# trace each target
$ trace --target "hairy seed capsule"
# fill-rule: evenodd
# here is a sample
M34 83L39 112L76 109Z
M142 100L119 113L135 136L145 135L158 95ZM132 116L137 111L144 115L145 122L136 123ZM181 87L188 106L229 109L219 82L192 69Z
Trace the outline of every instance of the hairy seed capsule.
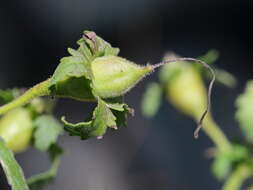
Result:
M15 109L10 111L1 118L0 123L0 135L5 141L7 145L11 150L15 152L19 152L23 151L28 147L32 137L32 120L29 111L26 110L28 109L21 108L17 108Z
M144 77L154 69L150 66L140 66L123 58L116 56L104 56L95 59L91 64L94 77L92 81L92 86L94 90L100 97L104 98L108 98L115 97L123 95L133 87Z

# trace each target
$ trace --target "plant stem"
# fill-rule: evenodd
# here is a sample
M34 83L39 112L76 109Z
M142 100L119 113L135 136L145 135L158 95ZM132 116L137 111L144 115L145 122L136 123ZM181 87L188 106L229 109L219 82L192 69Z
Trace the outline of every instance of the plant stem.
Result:
M22 95L16 99L11 102L0 107L0 115L4 114L10 110L15 108L18 107L22 106L28 103L34 98L36 97L50 95L50 92L48 88L50 81L50 77L49 79L38 84L28 90Z
M232 146L229 140L228 140L226 136L220 128L214 121L212 118L211 114L208 114L206 118L203 121L203 129L205 133L206 133L216 146L220 152L227 152L231 150ZM195 119L198 121L198 118Z
M241 165L237 167L227 180L222 189L223 190L239 190L241 186L246 179L251 176L251 172L250 168L246 165Z

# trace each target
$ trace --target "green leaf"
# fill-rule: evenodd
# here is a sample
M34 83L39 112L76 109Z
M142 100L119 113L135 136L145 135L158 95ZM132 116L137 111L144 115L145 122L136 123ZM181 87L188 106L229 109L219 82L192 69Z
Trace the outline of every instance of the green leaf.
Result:
M29 189L26 183L25 178L23 172L21 168L15 159L13 154L6 146L3 140L0 137L0 162L3 168L7 178L9 184L12 186L12 190L27 190Z
M157 83L150 83L147 88L142 99L142 102L141 107L143 115L149 118L153 117L157 112L160 106L162 99L162 90L159 84Z
M68 132L70 136L78 136L83 140L87 139L88 137L89 139L89 135L92 130L94 130L94 127L92 125L92 121L84 122L74 123L76 124L71 123L67 121L66 120L64 116L61 119L64 125L64 130Z
M98 100L98 105L96 108L94 112L92 125L96 128L96 129L92 131L90 135L92 136L96 136L98 137L103 136L106 132L107 127L110 127L115 128L116 126L116 118L113 114L109 107L108 108L106 104L103 100L99 99Z
M104 135L108 127L116 129L120 125L125 125L127 114L132 111L127 105L122 103L122 101L116 99L112 102L108 100L102 100L95 89L95 78L92 72L91 65L97 58L105 56L110 57L117 56L119 52L119 48L114 48L108 43L91 31L84 31L84 35L77 43L79 46L77 50L70 48L67 49L71 56L61 59L61 63L57 68L52 78L50 89L52 95L80 100L81 101L97 101L98 103L91 117L83 122L75 123L74 124L66 121L65 117L61 117L64 124L64 128L71 136L80 136L82 140L92 137L100 137ZM114 57L113 62L118 60L122 61L122 58L115 59Z
M219 52L217 50L214 49L210 50L205 54L197 58L207 63L208 64L212 64L218 60L219 56Z
M114 110L120 111L124 111L124 106L127 104L119 103L106 103L106 105L110 108Z
M237 84L237 81L235 77L230 73L224 70L217 67L214 68L214 69L216 76L216 82L220 83L221 84L230 88L234 88ZM208 64L213 64L218 60L219 56L219 52L216 50L210 50L204 55L197 58L207 63ZM211 80L212 78L212 76L210 72L208 72L202 68L199 64L195 66L204 74L204 75L207 79Z
M216 179L223 180L229 175L229 174L232 168L232 165L230 160L226 154L219 154L215 159L212 165L211 169L214 176L218 178Z
M236 107L237 109L235 117L239 123L240 128L242 131L248 142L253 143L253 116L252 118L253 110L253 81L249 81L243 94L242 94L237 98L236 103Z
M29 178L27 181L29 185L29 186L32 190L41 189L41 188L54 180L57 174L60 162L60 156L62 155L63 151L58 145L54 144L52 144L48 152L52 163L51 166L48 171L35 175Z
M81 52L80 52L71 48L66 49L68 50L69 54L73 56L74 57L81 57L82 59L83 55Z
M178 62L175 64L168 64L164 66L160 69L160 72L159 77L162 82L165 83L177 76L180 72L185 72L181 69L180 71L180 66L182 66L186 67L185 64L189 65L190 67L193 67L205 77L209 80L211 80L213 76L212 75L212 74L201 65L199 64L190 65L192 63ZM215 72L216 78L216 82L220 83L221 84L230 88L234 88L237 84L237 81L235 77L230 73L217 67L213 67ZM214 50L210 50L204 55L198 57L197 59L201 60L208 64L212 64L212 65L218 60L219 56L219 55L218 51ZM165 58L165 59L169 59L174 57L178 57L173 54L169 53Z
M237 78L236 80L235 76L228 72L224 70L218 68L214 68L214 69L216 76L216 81L223 85L227 87L232 88L236 87L237 83ZM210 79L211 77L209 73Z
M88 68L90 63L93 59L93 54L91 48L90 48L88 43L87 42L83 37L82 39L78 40L77 43L79 46L79 48L77 50L82 56L84 60L84 62L82 63L87 64Z
M213 68L216 76L216 82L218 82L218 83L223 85L229 88L233 88L236 87L237 83L237 79L230 73L222 69L220 69L216 67ZM212 78L212 76L210 72L203 71L204 76L209 80L213 79Z
M119 97L103 100L107 103L106 104L111 110L115 116L116 118L116 126L118 127L123 126L125 127L127 123L126 121L129 114L133 116L134 114L134 110L128 106L128 105L123 102L123 97L121 96ZM116 127L115 129L117 129Z
M82 101L94 101L95 99L92 93L92 90L90 85L93 78L91 63L95 58L107 55L116 55L120 52L118 48L112 48L111 45L98 36L93 32L89 31L85 31L83 37L77 43L79 46L77 50L70 48L67 49L71 56L66 57L62 58L54 74L53 74L49 88L51 92L51 95L56 96L69 98L76 99Z
M106 132L108 127L111 128L116 129L120 126L125 125L127 116L130 113L132 113L132 109L129 108L126 104L122 103L120 99L108 100L103 100L99 98L98 99L98 104L93 113L92 117L87 121L74 124L71 123L66 121L64 116L62 120L64 124L64 129L72 136L80 136L82 140L92 137L102 137Z
M13 89L1 90L0 88L0 105L5 104L10 102L20 95L21 94L21 90L19 90L15 88Z
M49 88L50 88L52 95L56 95L60 97L65 97L83 100L93 100L94 98L93 94L91 93L91 89L90 85L91 81L88 78L90 77L88 73L92 71L88 71L84 65L80 62L78 62L80 58L70 57L66 57L62 59L61 58L61 62L58 66L51 80L51 84Z
M226 178L235 166L236 166L241 163L245 163L246 160L251 157L250 153L248 149L249 148L244 145L238 144L233 144L233 149L232 147L231 151L225 152L219 152L215 157L215 159L212 166L212 171L215 176L220 180L222 180Z
M117 129L117 127L123 126L126 127L127 125L127 118L129 114L133 116L134 114L134 110L127 105L125 104L123 104L123 110L121 111L116 110L112 110L112 111L116 118L116 127L115 129Z
M52 116L50 115L43 115L36 118L36 119L34 123L35 127L34 140L34 146L39 150L44 152L48 150L51 145L56 143L57 141L58 136L63 132L61 124Z

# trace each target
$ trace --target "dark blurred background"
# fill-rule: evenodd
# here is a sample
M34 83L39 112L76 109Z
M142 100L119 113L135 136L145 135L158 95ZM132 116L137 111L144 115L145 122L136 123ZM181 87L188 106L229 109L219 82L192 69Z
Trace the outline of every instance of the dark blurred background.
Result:
M213 96L213 110L215 119L223 128L230 138L240 135L234 117L234 101L238 94L243 90L246 80L252 78L253 64L253 44L252 27L253 5L252 1L234 0L227 1L223 0L124 0L108 0L104 1L94 0L40 0L38 1L2 1L0 7L0 88L23 87L29 87L45 79L51 75L56 67L60 58L67 55L66 47L76 47L75 42L79 39L83 30L87 29L92 30L115 46L120 47L122 56L141 64L158 62L167 50L174 51L183 56L195 57L203 54L211 48L217 49L221 55L217 65L222 68L234 74L238 79L239 83L237 89L229 89L216 85ZM196 125L191 119L179 113L165 101L157 116L151 120L145 119L140 112L140 100L146 84L150 81L158 80L155 72L151 77L147 78L126 96L126 100L136 111L135 117L129 119L129 124L127 128L122 128L116 132L110 132L100 141L94 139L86 141L81 141L77 138L66 135L60 138L60 143L66 150L58 176L54 183L44 189L49 190L131 190L151 190L155 189L164 190L210 190L219 189L221 184L209 173L211 160L205 158L204 153L206 149L212 146L211 142L202 132L200 139L196 141L193 137L193 131ZM17 155L17 159L24 169L26 176L46 170L49 165L47 157L33 150ZM91 110L93 105L67 100L60 100L56 112L59 117L64 114L76 121L81 120L84 114ZM0 183L0 190L10 189L1 170Z

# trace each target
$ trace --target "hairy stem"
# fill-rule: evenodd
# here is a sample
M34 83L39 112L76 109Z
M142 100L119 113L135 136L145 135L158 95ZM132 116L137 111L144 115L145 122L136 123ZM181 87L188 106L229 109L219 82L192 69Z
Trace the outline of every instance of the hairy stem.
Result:
M240 190L240 188L245 180L251 176L251 171L249 167L245 165L241 165L237 167L227 180L222 189L223 190Z
M42 82L36 85L28 90L22 95L16 99L11 102L0 107L0 115L4 114L10 110L15 108L18 107L22 106L30 102L33 98L41 96L45 96L50 95L49 89L48 88L50 81L50 79L47 80Z

